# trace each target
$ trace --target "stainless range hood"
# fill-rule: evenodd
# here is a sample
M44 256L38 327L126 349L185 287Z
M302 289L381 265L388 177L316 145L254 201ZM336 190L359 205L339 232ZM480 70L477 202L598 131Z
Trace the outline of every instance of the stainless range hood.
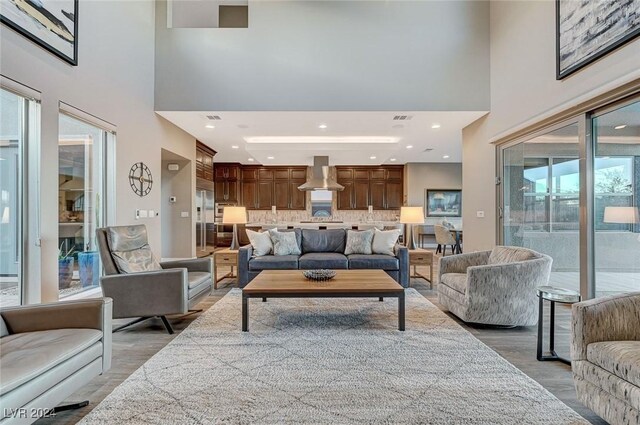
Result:
M337 191L343 191L345 187L337 183L334 179L329 176L329 160L328 156L314 156L314 163L311 178L307 180L304 184L298 187L299 190L304 191L322 190Z

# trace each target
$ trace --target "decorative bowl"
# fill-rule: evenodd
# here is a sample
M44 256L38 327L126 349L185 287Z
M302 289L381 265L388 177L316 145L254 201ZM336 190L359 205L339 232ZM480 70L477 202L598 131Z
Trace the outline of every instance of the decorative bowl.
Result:
M337 273L333 270L323 269L317 269L315 270L307 270L303 271L303 276L309 280L318 281L327 281L335 277Z

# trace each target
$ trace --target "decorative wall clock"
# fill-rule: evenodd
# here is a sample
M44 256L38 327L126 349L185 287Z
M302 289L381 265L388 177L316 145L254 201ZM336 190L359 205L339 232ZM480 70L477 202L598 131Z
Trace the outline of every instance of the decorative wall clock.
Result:
M152 188L153 182L152 175L147 165L142 162L136 162L131 168L129 174L129 178L130 184L132 189L138 196L143 197L149 194Z

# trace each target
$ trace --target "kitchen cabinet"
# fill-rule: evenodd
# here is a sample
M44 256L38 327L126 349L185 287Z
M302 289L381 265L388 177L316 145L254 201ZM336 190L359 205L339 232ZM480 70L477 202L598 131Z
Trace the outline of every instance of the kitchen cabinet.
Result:
M273 193L274 189L273 185L273 181L267 180L268 181L259 180L257 184L257 202L255 206L256 209L265 210L270 210L274 203L274 198Z
M270 210L274 204L278 210L304 210L306 206L306 194L296 189L306 181L306 167L275 167L241 166L239 172L242 197L240 202L249 210Z
M288 179L284 180L276 180L274 183L274 194L275 202L274 204L278 210L285 209L290 209L290 197L289 192L290 188L290 184ZM297 191L297 185L296 188Z
M214 165L213 170L215 181L215 189L214 194L215 202L228 203L238 203L240 199L240 187L238 179L240 172L240 164L232 164L220 163Z
M307 192L299 190L298 187L303 184L304 184L305 180L294 180L289 182L290 189L289 194L290 198L289 205L289 209L294 210L306 210L306 202Z
M196 177L204 179L208 181L214 181L213 160L214 155L215 157L216 152L211 149L207 146L198 141L196 143L196 154L195 158L196 170Z
M257 181L245 180L241 183L242 188L241 191L242 192L241 203L243 205L249 209L255 209L257 200Z
M337 205L338 210L366 210L370 204L375 210L392 210L399 209L402 205L404 196L403 195L403 166L376 166L368 167L362 166L356 167L340 166L336 167L338 183L345 187L344 191L338 192Z

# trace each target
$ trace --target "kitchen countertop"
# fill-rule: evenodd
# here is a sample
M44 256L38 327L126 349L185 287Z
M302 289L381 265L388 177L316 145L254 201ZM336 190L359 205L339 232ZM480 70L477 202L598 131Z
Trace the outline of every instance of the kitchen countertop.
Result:
M382 227L400 225L400 223L395 221L384 221L362 222L356 222L347 221L343 222L279 222L275 223L269 222L257 222L247 223L245 227L254 227L271 228L275 227L280 228L285 228L289 227L300 228L316 229L321 226L330 229L336 229L343 228L350 229L355 226L369 226L374 225Z

